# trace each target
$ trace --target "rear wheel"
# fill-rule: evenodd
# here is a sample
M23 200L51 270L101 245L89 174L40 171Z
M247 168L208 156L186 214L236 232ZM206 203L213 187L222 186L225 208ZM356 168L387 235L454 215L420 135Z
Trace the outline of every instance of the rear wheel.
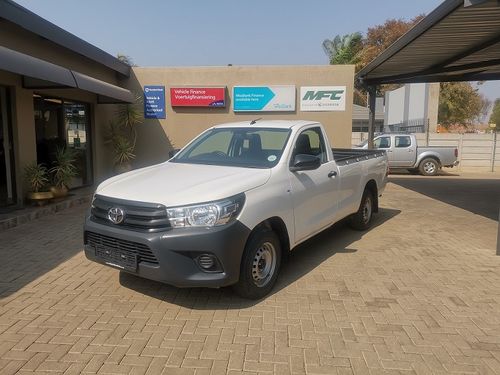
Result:
M281 248L279 240L277 236L273 231L266 229L260 229L253 233L247 243L242 259L239 282L233 286L234 291L242 297L250 299L260 299L267 295L272 289L275 283L280 269L281 257Z
M365 190L363 194L360 206L357 212L349 218L349 225L354 229L362 231L367 229L371 226L374 209L374 198L372 192L369 190Z
M427 158L423 160L422 161L419 166L420 173L425 176L434 176L438 174L439 168L439 164L436 159L431 158Z

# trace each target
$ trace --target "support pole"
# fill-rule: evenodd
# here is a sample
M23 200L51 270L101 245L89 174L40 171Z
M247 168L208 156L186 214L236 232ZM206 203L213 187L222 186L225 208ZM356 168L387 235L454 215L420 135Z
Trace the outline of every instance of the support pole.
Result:
M373 145L374 139L375 120L376 106L376 86L368 86L367 89L369 97L369 111L368 134L368 146L369 150L374 148L374 143Z
M497 234L497 244L496 255L500 255L500 206L499 209L499 220Z

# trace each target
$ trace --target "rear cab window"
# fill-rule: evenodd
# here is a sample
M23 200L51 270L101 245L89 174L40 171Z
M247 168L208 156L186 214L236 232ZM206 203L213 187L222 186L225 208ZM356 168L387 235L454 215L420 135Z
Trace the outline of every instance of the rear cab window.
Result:
M398 148L406 148L411 146L411 137L409 136L396 136L395 139L395 147Z
M391 140L390 136L382 136L384 137L380 137L374 140L374 148L379 149L386 149L391 147Z

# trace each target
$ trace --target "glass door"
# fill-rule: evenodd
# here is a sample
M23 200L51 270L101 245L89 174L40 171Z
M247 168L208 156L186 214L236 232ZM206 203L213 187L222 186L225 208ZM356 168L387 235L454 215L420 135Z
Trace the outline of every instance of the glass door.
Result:
M0 208L15 203L14 172L12 140L12 135L10 109L10 101L8 95L8 91L6 87L0 86Z
M43 164L50 169L54 164L57 149L66 148L73 150L77 175L73 179L69 187L72 188L91 185L93 182L90 136L89 132L90 128L90 123L89 104L57 98L45 97L38 95L34 95L35 123L36 128L37 150L37 162Z

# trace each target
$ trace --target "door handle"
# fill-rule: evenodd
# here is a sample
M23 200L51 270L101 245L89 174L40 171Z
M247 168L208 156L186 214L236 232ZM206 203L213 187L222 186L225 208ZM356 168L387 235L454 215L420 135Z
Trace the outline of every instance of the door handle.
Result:
M328 173L328 177L331 178L337 176L337 172L335 171L331 171Z

